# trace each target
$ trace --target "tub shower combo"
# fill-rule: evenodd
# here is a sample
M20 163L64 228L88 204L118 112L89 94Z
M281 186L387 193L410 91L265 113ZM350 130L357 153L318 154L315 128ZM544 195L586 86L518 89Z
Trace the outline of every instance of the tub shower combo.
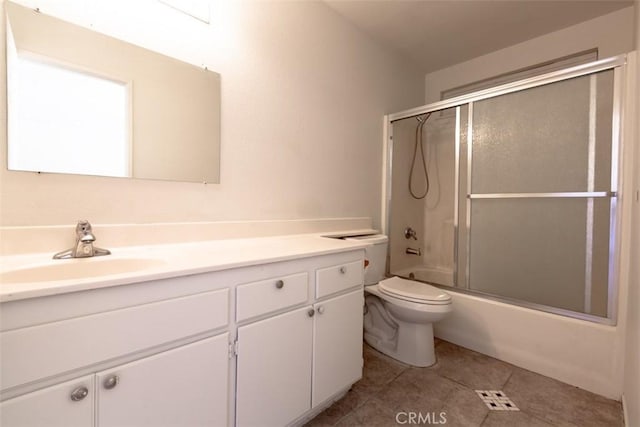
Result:
M478 295L527 307L602 323L615 323L617 230L618 226L618 193L621 99L625 57L620 56L549 73L387 116L387 233L390 237L388 274L442 286L446 289Z

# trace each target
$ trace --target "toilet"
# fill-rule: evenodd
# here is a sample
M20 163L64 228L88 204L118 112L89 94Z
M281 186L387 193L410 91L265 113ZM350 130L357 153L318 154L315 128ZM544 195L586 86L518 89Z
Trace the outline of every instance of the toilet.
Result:
M433 323L439 321L452 311L452 301L450 295L437 287L424 283L397 277L385 278L385 269L388 241L386 235L371 235L349 238L370 244L366 249L365 258L368 262L365 268L365 294L364 339L373 348L397 360L413 366L424 367L433 365L436 361L434 349Z

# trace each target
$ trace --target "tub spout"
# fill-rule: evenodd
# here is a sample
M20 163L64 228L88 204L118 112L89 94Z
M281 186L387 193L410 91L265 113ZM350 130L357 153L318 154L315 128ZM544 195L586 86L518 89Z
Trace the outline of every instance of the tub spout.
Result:
M416 249L414 248L407 247L405 251L406 254L413 255L421 256L421 249L419 248Z

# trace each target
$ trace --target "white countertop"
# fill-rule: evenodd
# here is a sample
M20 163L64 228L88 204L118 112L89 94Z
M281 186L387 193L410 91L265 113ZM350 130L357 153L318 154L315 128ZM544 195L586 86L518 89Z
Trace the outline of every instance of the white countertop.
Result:
M300 258L348 251L365 247L367 242L349 241L325 237L323 233L208 241L202 242L115 248L108 248L112 254L98 257L60 260L53 260L52 256L55 250L44 253L0 257L0 273L16 270L43 266L68 264L70 268L79 263L96 263L110 259L146 259L159 260L159 265L131 272L62 280L14 283L0 283L0 302L4 302L128 284L215 271ZM364 234L360 229L358 234Z

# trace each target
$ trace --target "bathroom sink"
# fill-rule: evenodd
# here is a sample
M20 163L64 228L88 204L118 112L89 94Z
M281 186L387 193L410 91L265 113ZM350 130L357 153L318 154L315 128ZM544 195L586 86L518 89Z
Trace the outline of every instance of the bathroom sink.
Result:
M52 261L48 264L29 266L0 273L0 283L7 284L82 279L136 272L166 265L164 261L158 259L144 258L105 258L84 258Z

